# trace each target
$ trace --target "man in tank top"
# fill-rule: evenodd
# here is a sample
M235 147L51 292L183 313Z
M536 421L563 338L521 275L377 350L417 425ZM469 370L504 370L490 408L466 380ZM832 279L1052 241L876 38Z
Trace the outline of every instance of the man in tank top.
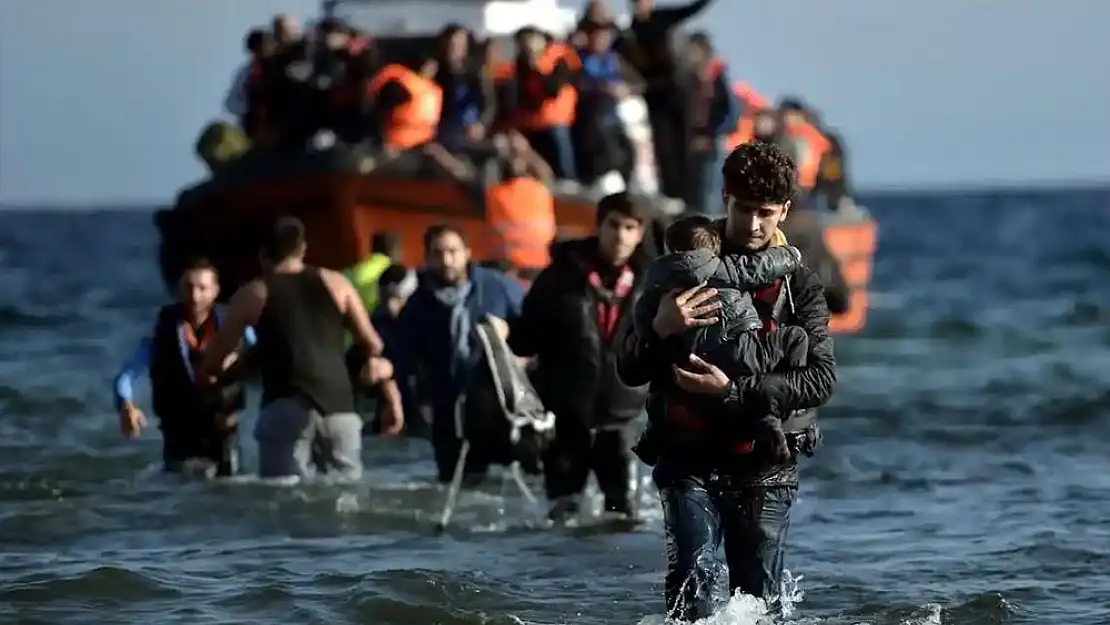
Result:
M223 355L233 347L247 325L254 326L257 336L257 352L263 388L262 409L254 432L259 448L259 477L312 476L318 471L358 480L362 470L361 454L362 422L354 408L354 396L345 361L345 325L349 325L367 357L361 381L370 384L393 384L391 363L380 357L383 345L371 324L358 292L347 278L335 271L305 265L306 244L304 226L298 219L288 217L278 220L265 241L259 254L266 275L243 286L231 299L226 320L200 369L206 376L220 371ZM391 412L383 416L386 432L399 431L404 416Z

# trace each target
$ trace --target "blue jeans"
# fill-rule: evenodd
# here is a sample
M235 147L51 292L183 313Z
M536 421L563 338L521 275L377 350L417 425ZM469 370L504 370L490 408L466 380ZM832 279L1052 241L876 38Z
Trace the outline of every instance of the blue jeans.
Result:
M784 564L784 544L789 525L789 511L796 495L796 486L731 488L715 477L706 478L683 476L660 483L658 466L655 475L663 508L668 569L665 581L666 612L670 618L691 621L710 616L713 609L712 595L718 571L716 552L723 542L725 561L728 567L730 595L738 591L770 600L779 595Z

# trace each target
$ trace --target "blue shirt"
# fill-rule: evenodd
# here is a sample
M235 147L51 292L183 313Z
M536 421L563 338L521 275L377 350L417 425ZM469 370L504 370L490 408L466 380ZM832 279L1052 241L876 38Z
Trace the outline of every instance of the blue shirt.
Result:
M149 369L153 343L153 335L142 338L134 352L124 364L114 381L114 400L117 411L124 403L133 401L135 380ZM186 340L183 328L178 328L178 340L182 348L182 356L185 360L186 368L190 376L195 381L193 369L187 358ZM243 339L247 346L254 346L257 341L256 333L253 328L248 326L245 330ZM218 324L220 315L218 311L213 312Z
M582 64L582 75L587 87L597 88L621 82L619 59L615 51L610 51L599 53L580 49L579 53Z

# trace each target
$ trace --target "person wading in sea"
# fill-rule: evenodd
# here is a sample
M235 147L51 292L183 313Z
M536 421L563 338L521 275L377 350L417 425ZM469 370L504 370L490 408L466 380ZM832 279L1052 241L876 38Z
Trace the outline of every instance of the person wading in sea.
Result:
M463 443L456 424L465 418L465 401L480 360L481 350L473 327L485 320L490 321L503 336L508 336L508 323L519 315L523 292L521 286L501 272L479 266L471 260L471 250L461 230L451 225L433 225L424 234L426 268L420 273L417 289L407 301L391 331L390 353L397 357L398 378L415 382L406 389L406 405L421 400L429 402L431 410L431 438L439 482L451 483ZM464 469L468 486L481 482L487 473L488 459L472 452L467 457Z
M364 348L367 360L361 380L368 384L393 384L391 363L381 357L382 341L372 327L358 292L342 273L305 265L306 243L303 223L293 217L278 219L259 253L266 275L241 287L231 299L225 321L200 368L202 376L220 373L224 355L232 350L242 329L253 324L258 334L257 350L263 390L262 409L254 433L259 446L259 471L260 477L311 476L320 470L350 480L361 477L362 422L354 407L354 395L344 359L345 322L350 324L357 342ZM382 415L384 432L391 434L400 431L404 416L387 410Z
M605 196L598 204L598 236L555 244L552 264L539 274L524 300L520 318L512 325L508 343L519 357L539 357L534 382L544 406L556 414L556 437L543 462L547 496L552 506L548 517L559 522L578 515L591 470L597 479L606 511L632 517L635 511L630 489L635 458L630 451L630 423L642 415L647 388L626 388L616 376L614 339L622 322L630 316L633 302L637 298L646 260L640 248L646 220L642 210L629 194L621 193Z
M115 379L115 404L119 414L121 433L132 438L137 437L146 425L145 415L133 402L133 384L142 372L149 370L154 412L159 419L163 438L164 471L175 473L182 471L187 461L197 459L215 464L216 475L225 476L238 472L237 413L245 408L245 393L236 371L225 371L220 384L197 385L196 370L224 317L215 305L220 290L216 268L208 260L198 259L188 263L179 281L179 301L160 309L152 334L142 339L135 352ZM229 347L224 356L227 368L238 361L238 350L241 344L254 345L254 331L247 325L228 338Z
M673 618L690 621L710 616L715 569L711 556L723 541L731 590L774 601L781 592L784 546L791 509L798 487L798 454L811 455L821 438L811 410L829 401L836 383L836 368L823 285L815 273L804 266L752 295L766 332L784 324L804 328L809 344L805 367L730 380L721 369L694 356L681 368L670 364L675 338L688 329L713 325L721 305L714 289L696 287L663 297L650 326L638 332L633 326L623 338L617 364L622 380L629 385L650 384L648 411L652 426L645 431L653 440L641 440L636 448L646 463L654 465L653 475L663 507L668 561L665 589L667 612ZM750 253L767 248L787 213L794 193L795 167L785 152L769 143L755 142L739 147L727 157L723 170L727 220L718 222L724 242L722 253ZM772 446L758 441L760 422L769 414L782 419L791 459L779 461Z

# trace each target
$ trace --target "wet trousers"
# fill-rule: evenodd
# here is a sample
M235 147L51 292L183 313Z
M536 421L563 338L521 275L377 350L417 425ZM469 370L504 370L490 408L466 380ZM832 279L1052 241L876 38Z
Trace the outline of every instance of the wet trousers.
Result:
M279 398L262 407L254 432L259 449L259 476L265 478L294 476L311 477L321 473L347 480L358 480L361 476L363 468L361 458L363 421L357 413L322 414L312 404L301 398Z
M462 410L462 406L438 406L434 408L431 429L431 438L437 470L437 478L440 483L446 484L451 482L461 452L462 440L459 435L456 422L456 410ZM479 450L473 449L468 453L464 468L464 484L473 486L482 481L488 473L489 462Z
M665 599L669 618L691 621L710 616L713 608L712 592L717 578L717 549L723 545L728 572L730 595L738 591L770 601L779 596L784 566L784 544L789 526L790 509L796 494L796 487L786 486L734 488L722 485L719 479L686 476L660 481L657 466L656 479L663 508L668 569L665 580Z
M222 429L195 430L191 428L177 428L163 424L162 428L163 444L163 470L168 473L179 473L183 471L187 461L200 459L211 462L216 467L216 475L222 477L233 475L239 471L239 460L240 454L237 427Z
M549 500L578 495L584 492L591 470L595 475L599 488L605 497L605 510L623 512L629 510L634 458L629 439L629 426L624 424L594 429L574 420L556 421L556 435L544 458L545 491Z

